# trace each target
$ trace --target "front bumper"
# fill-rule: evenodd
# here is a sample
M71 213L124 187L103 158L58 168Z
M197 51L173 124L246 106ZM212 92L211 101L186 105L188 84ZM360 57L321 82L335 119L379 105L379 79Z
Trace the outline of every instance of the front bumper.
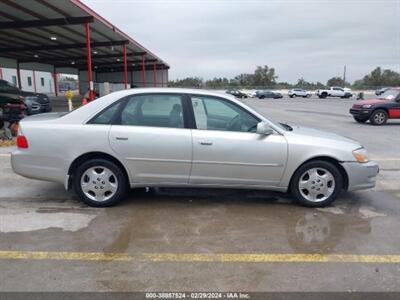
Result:
M30 108L30 114L34 114L50 112L52 111L50 104L32 104Z
M379 172L379 167L377 163L373 161L367 163L351 162L343 162L342 165L346 172L348 176L348 191L352 191L357 190L373 188L376 183L376 178Z
M369 119L371 115L372 111L373 110L365 109L360 108L360 109L351 108L349 112L355 117L360 118Z

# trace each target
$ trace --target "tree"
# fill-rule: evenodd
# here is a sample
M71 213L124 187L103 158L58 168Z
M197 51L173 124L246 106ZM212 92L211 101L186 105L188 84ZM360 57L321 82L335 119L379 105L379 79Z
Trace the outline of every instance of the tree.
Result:
M249 87L253 85L254 77L254 76L255 75L251 74L242 73L242 74L235 76L234 79L237 83L238 86L246 87L245 86Z
M254 86L273 87L276 85L276 79L279 77L275 75L275 70L274 68L270 68L266 65L262 66L258 66L254 72L253 83Z
M343 78L339 77L334 77L330 79L329 79L326 84L326 86L330 87L331 86L338 86L343 87L350 84L346 83L348 82L344 82Z
M179 79L178 79L174 81L169 81L168 85L171 87L178 87L197 88L201 88L204 86L203 79L198 77L187 77L189 78Z
M392 70L388 69L382 70L379 66L372 71L361 79L354 82L353 86L356 88L375 88L387 86L400 86L400 74Z

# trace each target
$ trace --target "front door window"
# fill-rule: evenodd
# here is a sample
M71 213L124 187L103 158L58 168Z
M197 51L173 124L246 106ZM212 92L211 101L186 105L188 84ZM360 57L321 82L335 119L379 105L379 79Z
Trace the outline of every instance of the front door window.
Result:
M259 120L239 106L228 101L217 98L204 96L192 96L192 103L195 119L197 129L206 130L236 131L241 132L255 132Z

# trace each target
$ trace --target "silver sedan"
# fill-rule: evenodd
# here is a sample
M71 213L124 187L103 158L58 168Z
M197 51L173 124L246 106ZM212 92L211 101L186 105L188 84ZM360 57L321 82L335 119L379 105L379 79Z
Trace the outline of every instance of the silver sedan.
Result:
M357 142L334 134L312 129L274 122L229 95L198 90L149 88L119 91L103 97L68 114L52 113L28 117L21 122L17 143L18 149L12 153L12 167L15 172L26 177L63 183L66 189L73 187L82 201L92 206L110 206L121 200L129 187L199 187L264 189L285 192L290 191L299 204L311 207L319 207L329 205L343 189L350 191L374 187L379 165L368 159L366 150Z

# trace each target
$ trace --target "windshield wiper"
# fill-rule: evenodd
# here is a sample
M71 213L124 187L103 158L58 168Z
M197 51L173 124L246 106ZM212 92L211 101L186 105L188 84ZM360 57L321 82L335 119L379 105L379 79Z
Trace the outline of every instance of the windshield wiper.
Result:
M278 123L281 125L288 131L293 131L293 128L289 125L285 123Z

